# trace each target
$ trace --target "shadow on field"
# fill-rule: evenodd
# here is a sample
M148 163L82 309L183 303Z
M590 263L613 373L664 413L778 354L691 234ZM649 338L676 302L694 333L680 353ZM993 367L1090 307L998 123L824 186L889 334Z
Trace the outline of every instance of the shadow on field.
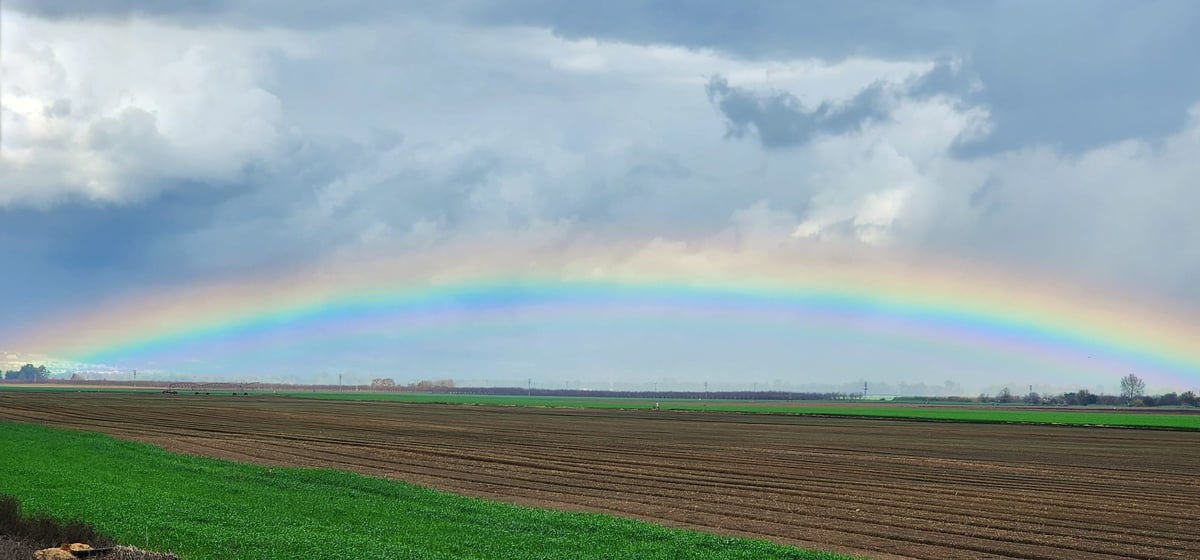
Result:
M37 550L59 547L65 543L86 543L98 550L75 552L74 557L96 558L102 560L179 560L175 555L140 550L133 547L116 546L113 540L100 534L91 526L80 521L60 522L42 514L27 516L22 514L18 500L10 496L0 496L0 559L22 560L35 558Z

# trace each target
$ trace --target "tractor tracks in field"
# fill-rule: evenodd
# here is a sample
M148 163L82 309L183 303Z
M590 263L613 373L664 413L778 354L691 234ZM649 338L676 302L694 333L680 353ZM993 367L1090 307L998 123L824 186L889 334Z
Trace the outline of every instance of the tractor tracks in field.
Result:
M0 418L103 432L184 452L267 464L339 468L488 498L563 509L601 511L681 526L877 557L938 558L1196 558L1200 551L1200 434L1193 432L1093 429L1034 426L920 423L865 419L608 410L576 410L339 401L256 397L26 394L0 397ZM66 415L49 400L71 400Z

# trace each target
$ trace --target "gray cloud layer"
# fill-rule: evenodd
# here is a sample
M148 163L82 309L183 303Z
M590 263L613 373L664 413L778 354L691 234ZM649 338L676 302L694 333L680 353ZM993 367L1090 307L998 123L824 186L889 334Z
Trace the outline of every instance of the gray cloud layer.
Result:
M706 93L727 119L728 137L741 138L751 132L756 134L764 147L773 148L792 146L805 143L815 134L823 133L836 135L857 129L872 119L885 118L883 86L874 84L857 94L850 100L840 104L825 101L813 108L806 108L797 98L786 92L779 92L762 96L740 88L730 86L727 80L717 75L707 83Z
M357 1L346 3L207 0L203 2L165 3L140 0L18 0L13 8L52 18L151 16L196 23L219 22L259 27L280 26L308 29L402 20L415 14L424 18L465 20L478 23L547 26L567 38L596 38L645 44L671 44L714 49L756 59L814 56L834 60L852 57L902 58L951 54L963 57L988 86L981 96L997 117L996 131L975 152L990 153L1034 142L1058 145L1072 151L1133 137L1154 137L1177 130L1179 120L1200 93L1200 74L1190 71L1190 53L1200 51L1200 35L1194 32L1200 5L1184 0L1134 4L1117 0L1044 2L1030 0L973 2L929 1L906 3L882 1L847 3L834 1L796 3L754 0L731 4L720 0L651 2L632 0L582 4L532 0L481 0L433 8L426 3Z
M1200 236L1189 209L1200 207L1195 152L1200 149L1200 74L1191 71L1190 53L1200 50L1196 3L782 3L778 2L608 3L473 2L435 9L400 3L156 3L125 0L100 2L12 2L4 4L4 159L0 163L0 247L25 273L0 277L5 308L39 315L133 289L230 276L328 258L427 247L504 235L567 243L574 239L669 240L742 246L842 242L958 256L1120 287L1133 293L1199 303L1200 255L1191 240ZM0 333L20 328L15 314L1 314Z
M1132 4L1116 0L1047 2L1032 1L946 2L776 2L768 0L731 3L715 0L704 2L649 2L631 0L575 6L553 2L489 5L488 14L502 21L549 25L566 37L596 37L650 44L660 42L719 49L757 59L801 54L834 59L857 56L886 58L954 54L962 56L987 85L982 97L997 117L997 130L980 149L992 152L1034 142L1060 145L1073 151L1131 137L1154 137L1177 130L1181 118L1200 93L1200 74L1188 70L1188 53L1200 51L1200 35L1195 34L1195 22L1200 20L1200 4L1184 0Z

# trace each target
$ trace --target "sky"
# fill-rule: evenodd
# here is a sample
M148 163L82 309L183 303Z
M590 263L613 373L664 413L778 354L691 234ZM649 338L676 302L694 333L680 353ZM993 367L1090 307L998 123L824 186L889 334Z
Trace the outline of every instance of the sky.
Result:
M130 313L155 314L138 299L233 283L258 283L284 291L315 271L335 269L349 291L379 262L424 262L429 270L405 269L405 278L437 279L448 265L435 255L508 252L507 274L534 261L576 271L580 253L624 264L666 246L672 260L763 254L801 267L808 259L955 263L943 270L992 270L1015 287L1050 286L1073 299L1091 293L1171 310L1186 323L1200 307L1200 184L1200 76L1193 63L1200 46L1200 4L1190 1L762 2L616 0L603 2L469 0L454 3L273 1L8 0L0 8L0 256L9 265L0 278L0 351L27 352L28 332L56 332L56 324L120 322ZM1027 386L1116 388L1118 373L930 337L888 342L857 325L749 326L667 312L564 334L550 323L503 324L399 338L392 323L355 327L360 335L306 350L283 330L268 347L223 354L200 347L152 356L111 357L115 367L214 377L328 381L341 372L353 377L446 378L501 384L533 379L546 386L753 384L788 387L911 382L972 392ZM1151 388L1200 389L1200 373L1147 374Z

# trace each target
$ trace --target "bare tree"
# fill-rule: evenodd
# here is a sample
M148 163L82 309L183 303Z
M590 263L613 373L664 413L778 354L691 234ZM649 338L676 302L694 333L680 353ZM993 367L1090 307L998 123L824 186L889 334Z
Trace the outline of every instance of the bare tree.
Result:
M1145 390L1145 383L1139 377L1131 373L1121 378L1120 382L1121 388L1121 395L1127 402L1131 402L1144 394Z
M376 378L371 380L371 387L374 389L394 389L396 385L394 380L390 378Z

